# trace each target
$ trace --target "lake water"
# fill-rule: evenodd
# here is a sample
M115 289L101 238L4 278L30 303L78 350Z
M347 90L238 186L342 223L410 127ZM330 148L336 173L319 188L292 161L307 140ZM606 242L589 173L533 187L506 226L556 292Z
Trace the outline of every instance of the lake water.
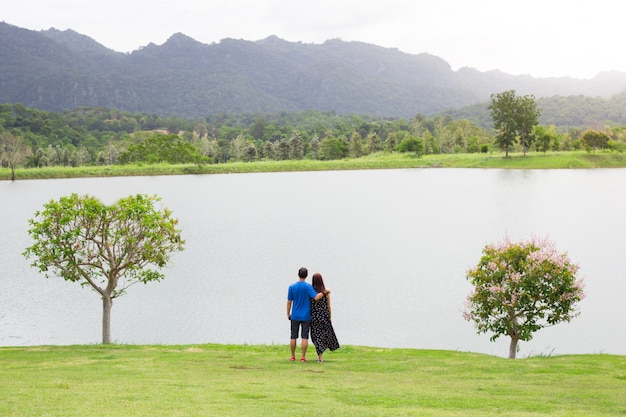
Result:
M470 351L507 357L509 339L503 337L493 344L487 335L476 335L472 324L461 317L465 299L470 289L464 273L478 262L485 244L501 240L508 234L513 240L547 236L581 266L580 275L585 279L587 298L579 305L580 317L537 332L531 342L522 342L518 356L581 353L626 354L626 326L621 322L626 315L626 197L626 169L556 170L409 169L387 170L45 180L0 182L0 346L57 345L101 342L101 301L95 291L55 278L45 279L20 254L30 242L27 222L47 201L74 193L95 195L108 204L134 193L157 194L180 221L187 249L175 255L163 282L131 287L126 295L114 301L112 313L112 340L132 344L186 344L207 343L288 344L289 327L285 312L287 286L296 280L300 265L321 273L332 292L334 325L342 344Z

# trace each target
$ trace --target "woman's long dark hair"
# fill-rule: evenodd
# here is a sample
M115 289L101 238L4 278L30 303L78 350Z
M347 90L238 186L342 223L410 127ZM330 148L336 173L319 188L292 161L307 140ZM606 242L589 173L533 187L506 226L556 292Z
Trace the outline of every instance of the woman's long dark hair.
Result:
M312 284L316 292L321 292L325 290L325 286L323 280L323 279L320 273L315 273L312 277Z

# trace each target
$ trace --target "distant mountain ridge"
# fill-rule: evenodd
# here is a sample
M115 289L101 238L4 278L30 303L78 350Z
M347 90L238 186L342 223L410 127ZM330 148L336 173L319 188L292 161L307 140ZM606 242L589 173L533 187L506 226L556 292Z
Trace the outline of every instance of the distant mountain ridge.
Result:
M149 44L131 53L123 53L110 50L89 37L70 30L31 31L2 22L0 26L0 103L18 103L43 110L58 111L84 106L117 108L126 111L191 118L220 113L243 113L315 110L397 117L411 117L418 113L427 115L488 101L491 94L514 88L520 94L533 94L537 97L580 95L606 98L626 90L626 72L605 72L589 80L562 78L539 78L509 75L499 71L481 72L467 67L454 72L448 63L441 58L425 53L416 55L360 42L347 42L335 39L319 44L289 42L273 36L257 41L227 39L211 44L203 44L181 33L174 34L162 45Z

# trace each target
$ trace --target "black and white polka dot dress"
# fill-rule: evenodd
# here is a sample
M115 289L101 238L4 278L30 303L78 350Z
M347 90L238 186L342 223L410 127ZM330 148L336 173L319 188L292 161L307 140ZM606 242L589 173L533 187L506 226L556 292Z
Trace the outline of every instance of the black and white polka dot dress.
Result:
M315 346L318 355L322 355L326 349L333 351L340 347L331 322L328 307L328 301L326 296L317 301L311 300L311 337L312 341Z

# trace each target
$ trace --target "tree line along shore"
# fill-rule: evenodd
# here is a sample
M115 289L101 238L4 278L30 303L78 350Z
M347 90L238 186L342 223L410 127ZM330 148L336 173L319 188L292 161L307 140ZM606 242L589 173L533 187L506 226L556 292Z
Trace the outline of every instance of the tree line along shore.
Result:
M511 90L492 95L491 105L485 106L491 113L491 124L447 115L425 116L417 113L412 119L387 118L359 115L338 115L332 112L309 111L300 113L213 115L193 120L132 113L102 108L82 108L55 113L9 104L0 105L0 177L6 179L6 168L10 171L9 179L126 175L154 175L301 170L401 168L414 167L551 168L624 167L623 156L626 146L626 127L614 124L583 126L577 128L538 124L541 110L533 96L518 96Z

